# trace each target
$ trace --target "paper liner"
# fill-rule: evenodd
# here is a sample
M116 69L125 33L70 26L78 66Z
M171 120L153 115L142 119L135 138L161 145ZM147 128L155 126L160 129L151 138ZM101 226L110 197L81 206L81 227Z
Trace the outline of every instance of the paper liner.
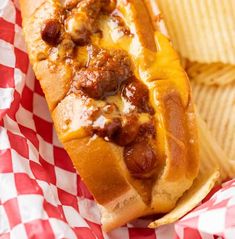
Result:
M217 62L221 62L229 64L235 64L235 49L234 38L235 20L234 22L235 14L235 7L234 0L228 0L224 1L218 0L156 0L163 14L167 29L174 45L183 57L187 58L192 61L196 61L206 63Z
M197 208L175 224L164 226L154 230L146 227L150 220L140 219L130 223L107 234L103 233L101 229L99 211L97 206L92 197L75 171L68 156L61 146L56 136L43 94L37 80L36 81L29 63L22 34L20 13L17 1L4 0L0 2L0 125L0 238L35 239L42 238L49 239L53 238L110 239L140 239L147 238L151 239L190 238L203 238L204 229L208 227L208 221L214 222L214 218L219 218L215 226L210 226L208 235L218 234L225 235L225 238L230 238L235 227L231 220L227 222L227 218L234 218L235 214L234 204L234 180L227 183L223 189L206 203L202 204L205 213L214 212L211 217L205 217ZM217 215L214 209L215 202L220 202L219 207L222 212ZM200 225L193 223L192 218L200 221Z

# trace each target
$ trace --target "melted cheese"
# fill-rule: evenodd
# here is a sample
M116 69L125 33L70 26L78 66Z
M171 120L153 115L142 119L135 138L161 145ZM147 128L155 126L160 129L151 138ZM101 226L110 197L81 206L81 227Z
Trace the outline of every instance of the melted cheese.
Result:
M88 60L88 56L87 47L85 46L83 47L81 47L77 48L77 53L76 51L77 59L77 60L79 64L84 65L86 64Z
M167 131L165 127L165 121L163 113L164 109L161 104L161 96L167 92L176 90L180 95L184 106L187 106L189 98L189 87L186 75L182 69L180 63L177 53L173 49L169 40L159 32L155 32L154 36L156 47L156 51L153 51L145 47L137 33L137 27L129 11L127 6L126 6L118 10L126 17L123 19L127 25L131 30L132 36L124 36L120 37L117 30L112 26L111 21L108 17L104 18L101 18L99 25L103 33L103 37L96 40L96 44L101 47L108 49L116 49L116 48L125 50L129 55L132 60L134 67L133 71L136 77L147 85L150 93L150 104L154 107L155 111L157 139L156 140L156 149L160 158L164 158L167 151L167 143L166 145L167 137ZM139 117L139 121L143 123L149 120L149 115L141 114ZM113 97L114 102L122 107L124 111L124 105L117 96ZM131 7L131 3L128 7Z
M155 115L157 124L156 127L160 140L157 140L158 148L158 152L164 154L165 150L165 138L166 133L164 127L164 120L162 114L162 109L159 102L159 99L161 95L170 90L177 90L180 94L182 99L183 105L187 106L188 100L188 87L187 79L184 72L181 68L179 60L168 39L159 32L155 32L155 38L156 50L154 51L144 47L143 39L137 34L138 28L130 12L133 13L127 8L131 7L131 3L125 7L119 8L120 12L124 17L125 24L130 28L132 35L125 35L119 32L118 26L114 25L110 16L99 16L98 25L102 33L102 37L96 34L92 35L91 39L93 44L105 49L122 49L126 51L132 60L134 73L136 77L147 85L150 93L150 103L154 108L156 113ZM121 113L127 113L130 109L131 105L127 102L121 99L120 95L107 97L107 102L116 104ZM80 129L71 122L71 127L66 134L66 139L78 137L83 135L84 131ZM77 53L79 60L84 63L88 58L87 47L80 47ZM142 123L149 121L149 114L139 114L139 121Z
M143 81L146 85L150 87L154 83L158 84L157 80L158 81L164 80L164 85L172 89L177 89L181 94L182 100L185 106L188 102L188 85L186 76L183 70L182 71L178 56L170 44L169 40L159 32L155 32L155 43L157 48L156 51L152 51L144 47L140 39L136 33L137 29L136 30L135 22L130 22L130 19L125 19L128 26L133 34L131 36L125 35L121 35L118 33L118 29L113 27L112 21L110 17L104 16L100 18L99 26L103 33L102 38L93 37L94 44L107 49L122 49L126 51L129 55L132 60L134 66L133 70L135 74L138 79Z

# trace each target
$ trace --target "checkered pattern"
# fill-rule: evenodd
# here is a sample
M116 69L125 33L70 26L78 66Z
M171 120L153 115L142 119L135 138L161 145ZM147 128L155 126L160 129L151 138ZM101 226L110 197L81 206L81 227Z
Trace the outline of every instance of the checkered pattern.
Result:
M175 224L175 229L178 236L179 234L179 238L207 239L214 238L222 238L231 239L235 238L235 180L230 180L232 181L227 182L222 185L221 189L214 194L211 192L212 196L205 202L195 209L190 213L182 218L180 221Z
M174 225L168 225L155 230L140 226L146 225L146 220L136 220L133 224L129 224L106 234L101 229L99 211L91 195L76 172L67 154L61 146L56 136L43 94L39 84L36 80L30 67L22 35L20 10L19 12L17 1L1 0L0 5L0 235L0 239L15 238L19 239L32 238L37 239L66 238L71 239L75 238L88 239L164 239L169 238L182 239L192 238L196 239L203 238L217 238L221 236L228 239L235 238L235 196L235 181L228 182L223 187L220 192L216 194L205 203Z

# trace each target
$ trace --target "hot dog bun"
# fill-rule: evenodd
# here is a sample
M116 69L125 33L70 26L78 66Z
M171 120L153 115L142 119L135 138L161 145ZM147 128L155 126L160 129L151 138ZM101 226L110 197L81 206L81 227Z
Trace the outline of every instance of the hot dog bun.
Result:
M144 1L140 0L131 1L119 0L115 1L73 0L62 2L54 0L42 0L36 6L32 1L20 0L22 11L24 33L32 66L45 94L46 99L59 137L80 175L96 200L101 206L101 218L104 230L108 231L141 216L157 213L165 213L171 210L182 195L192 184L198 173L199 165L197 131L189 81L180 64L178 57L167 38L154 29L148 10ZM100 127L100 123L105 117L104 126Z

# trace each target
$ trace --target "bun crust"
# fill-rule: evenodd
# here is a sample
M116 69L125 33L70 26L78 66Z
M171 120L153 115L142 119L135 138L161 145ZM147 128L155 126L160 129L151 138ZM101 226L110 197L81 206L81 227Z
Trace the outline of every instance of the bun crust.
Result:
M42 38L42 27L48 19L60 19L63 13L61 3L55 0L39 0L36 5L33 1L20 0L23 20L23 27L31 64L44 92L55 126L58 135L81 177L96 200L101 206L102 221L104 229L108 231L138 217L150 214L167 212L171 210L185 191L190 188L198 173L199 163L198 152L197 131L190 86L188 79L181 66L179 60L168 39L159 32L155 32L144 0L131 1L117 0L117 7L119 16L131 31L131 35L119 39L114 30L107 30L107 22L111 21L107 14L100 18L99 26L102 32L102 38L98 40L96 34L91 35L91 42L110 51L120 49L126 51L131 61L131 66L136 77L147 87L149 94L149 100L155 113L152 117L155 123L155 135L152 140L152 148L157 156L158 163L154 173L154 177L148 180L133 177L124 159L124 147L113 142L109 142L104 138L95 134L89 136L81 125L88 123L83 118L86 112L82 111L83 107L98 107L101 101L92 99L84 100L82 96L73 92L71 86L74 82L74 68L79 68L80 62L71 60L62 61L60 57L64 51L60 51L63 41L57 46L50 46ZM76 47L79 60L87 57L85 47ZM92 0L85 0L82 2L92 2Z

